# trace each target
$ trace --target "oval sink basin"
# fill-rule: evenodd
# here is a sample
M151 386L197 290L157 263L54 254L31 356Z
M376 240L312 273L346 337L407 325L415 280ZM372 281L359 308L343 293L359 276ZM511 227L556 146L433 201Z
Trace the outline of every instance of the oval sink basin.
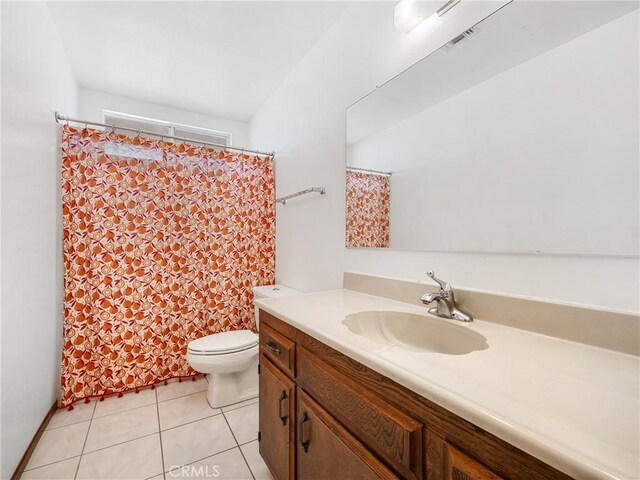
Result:
M462 325L458 325L449 320L441 319L426 315L389 311L365 311L348 315L342 322L352 333L362 336L374 342L386 345L391 345L412 351L431 352L453 355L462 355L489 348L486 337Z

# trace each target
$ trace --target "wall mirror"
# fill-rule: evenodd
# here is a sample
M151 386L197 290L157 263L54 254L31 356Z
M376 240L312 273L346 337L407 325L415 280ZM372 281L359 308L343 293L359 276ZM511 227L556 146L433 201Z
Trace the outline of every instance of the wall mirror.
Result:
M639 255L640 189L638 3L605 1L545 2L514 1L508 4L347 109L346 233L347 247L468 252L522 252Z

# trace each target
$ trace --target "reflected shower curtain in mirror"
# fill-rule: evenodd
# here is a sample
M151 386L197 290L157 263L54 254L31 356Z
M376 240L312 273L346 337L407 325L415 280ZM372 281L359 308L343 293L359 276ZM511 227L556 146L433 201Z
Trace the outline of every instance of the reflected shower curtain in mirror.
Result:
M390 235L390 177L356 171L346 170L346 246L359 248L374 247L385 248L389 247Z
M275 215L273 159L196 146L122 135L105 131L64 126L62 136L63 238L64 272L64 336L61 387L61 406L68 405L80 399L111 394L156 384L171 378L195 375L184 359L188 342L199 337L226 330L255 329L251 290L253 286L274 283L275 251Z

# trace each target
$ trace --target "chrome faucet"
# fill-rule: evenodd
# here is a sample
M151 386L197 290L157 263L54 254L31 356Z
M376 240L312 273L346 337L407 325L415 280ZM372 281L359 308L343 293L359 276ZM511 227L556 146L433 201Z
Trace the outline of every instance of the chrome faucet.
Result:
M469 322L473 321L472 316L458 307L455 301L453 289L449 283L441 280L436 277L433 271L428 271L427 275L440 285L440 292L428 292L421 297L421 301L426 305L436 302L436 306L429 309L429 313L443 318L454 319L465 322Z

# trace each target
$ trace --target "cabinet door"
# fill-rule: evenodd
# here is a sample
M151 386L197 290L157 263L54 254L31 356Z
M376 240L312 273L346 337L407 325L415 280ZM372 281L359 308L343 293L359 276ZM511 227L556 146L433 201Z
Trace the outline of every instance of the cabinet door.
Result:
M398 478L378 460L357 440L352 436L334 419L306 394L300 389L298 403L298 438L296 448L296 453L299 480L318 479L318 480L335 479L365 480L378 479L393 479Z
M498 476L477 462L450 445L445 443L444 454L444 476L445 480L501 480Z
M265 357L261 355L260 362L259 389L259 451L276 480L294 479L295 409L295 384Z
M297 360L297 385L304 390L355 437L391 467L397 469L402 477L415 480L422 480L423 429L422 425L381 398L361 386L351 378L334 369L303 347L296 350Z

